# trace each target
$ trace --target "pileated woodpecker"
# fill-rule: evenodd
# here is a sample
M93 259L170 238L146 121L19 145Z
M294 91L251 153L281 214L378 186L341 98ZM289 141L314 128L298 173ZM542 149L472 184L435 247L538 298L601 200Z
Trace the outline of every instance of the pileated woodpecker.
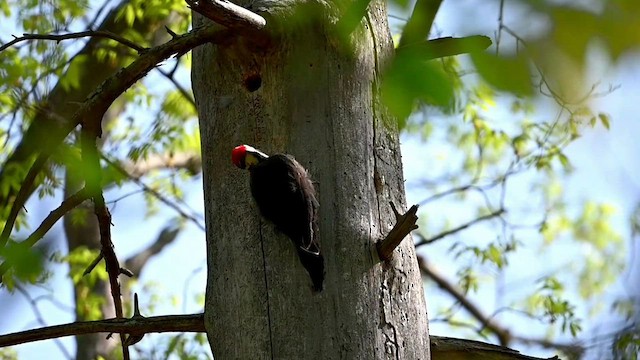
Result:
M278 230L288 236L295 245L300 261L310 275L314 291L322 291L324 276L324 263L317 238L317 216L318 204L315 194L315 189L308 173L292 156L284 154L277 154L270 156L248 145L241 145L234 148L232 152L232 162L241 169L248 169L250 173L250 187L252 195L263 217L273 223Z

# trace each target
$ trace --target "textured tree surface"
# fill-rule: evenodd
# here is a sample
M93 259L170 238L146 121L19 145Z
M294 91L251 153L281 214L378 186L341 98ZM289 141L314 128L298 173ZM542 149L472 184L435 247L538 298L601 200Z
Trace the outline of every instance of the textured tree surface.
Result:
M194 50L192 80L200 118L202 144L209 269L205 310L205 321L214 356L223 359L246 358L305 359L428 359L430 355L426 308L420 274L412 241L401 243L390 262L383 263L377 258L375 242L385 236L395 221L389 202L405 207L401 161L397 131L380 104L376 90L381 72L393 51L384 2L374 2L355 32L346 40L337 35L324 5L306 5L305 18L285 22L295 12L283 2L261 6L254 2L251 8L266 16L269 30L279 32L268 47L258 48L245 39L237 38L224 45L207 45ZM308 275L300 264L291 241L261 219L250 195L248 174L232 165L230 155L234 146L244 143L251 144L269 154L284 152L291 154L308 169L316 183L320 205L319 239L325 258L326 278L324 291L313 295ZM196 15L194 26L206 21Z

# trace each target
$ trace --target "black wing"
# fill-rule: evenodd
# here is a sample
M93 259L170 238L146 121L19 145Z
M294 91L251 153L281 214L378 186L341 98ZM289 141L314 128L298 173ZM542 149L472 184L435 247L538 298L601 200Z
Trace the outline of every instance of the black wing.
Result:
M262 215L268 220L274 223L278 229L292 239L296 245L309 250L315 242L315 232L312 224L315 223L318 204L315 195L315 190L304 168L290 156L277 154L269 157L251 169L251 191Z
M275 154L251 168L251 192L263 217L272 222L277 229L289 237L295 244L301 261L311 276L316 289L321 289L324 275L324 267L319 245L317 241L317 219L318 203L316 199L314 186L306 170L291 156L280 154Z

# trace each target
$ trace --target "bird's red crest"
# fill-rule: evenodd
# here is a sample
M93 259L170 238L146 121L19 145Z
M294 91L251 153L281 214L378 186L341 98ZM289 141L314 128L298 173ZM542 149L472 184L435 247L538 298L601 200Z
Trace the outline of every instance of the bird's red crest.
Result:
M232 152L232 161L236 166L240 168L244 168L244 159L246 155L246 151L247 149L246 145L242 145L235 147Z

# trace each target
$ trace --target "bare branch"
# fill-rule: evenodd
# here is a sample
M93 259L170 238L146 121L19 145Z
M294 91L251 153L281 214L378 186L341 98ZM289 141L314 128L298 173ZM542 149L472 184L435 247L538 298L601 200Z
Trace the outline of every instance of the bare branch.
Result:
M396 218L396 223L387 236L376 244L378 254L381 260L385 261L391 258L395 249L410 232L418 228L416 222L418 218L416 214L419 205L414 205L404 214L399 214L394 204L390 202L391 206Z
M426 238L420 234L417 234L423 239L415 245L417 247L430 244L443 238L463 230L471 226L483 221L491 219L498 216L502 215L505 211L504 209L499 209L499 210L483 216L477 218L471 221L461 225L457 227L443 232L430 238Z
M93 270L97 265L103 258L103 254L100 252L98 256L90 263L84 271L83 274L83 276L85 276L92 272Z
M235 33L244 36L249 40L262 45L266 45L269 41L269 37L263 29L266 25L266 20L261 16L249 10L228 1L212 0L185 0L189 7L209 19L232 30Z
M181 332L205 332L204 322L204 318L203 314L194 314L190 315L176 315L136 318L135 319L115 318L103 320L84 322L78 322L24 331L0 336L0 347L10 346L37 341L69 336L74 336L92 333L146 333Z
M95 122L83 122L80 137L80 142L84 169L85 185L92 197L99 228L101 249L100 254L104 258L110 286L116 317L119 318L124 318L119 276L121 272L121 268L116 254L114 248L111 235L111 215L105 203L102 187L102 169L100 163L100 158L97 146L97 140L101 135L101 121ZM123 355L123 360L128 360L130 357L128 347L125 342L126 338L124 333L120 333Z
M195 106L195 98L194 100L193 95L178 82L173 75L173 73L168 73L160 68L157 68L158 72L161 74L172 83L184 98L184 99L188 101L194 106Z
M147 192L151 194L166 205L175 210L179 214L186 219L190 221L204 231L205 229L204 225L199 222L193 215L188 214L182 209L158 192L148 186L137 177L133 176L127 172L124 168L115 162L109 159L105 156L102 157L109 165L144 189Z
M147 49L117 34L106 31L95 31L89 30L87 31L63 34L32 34L26 33L19 37L14 36L14 40L8 42L0 47L0 52L20 42L30 40L49 40L59 42L64 40L88 37L95 37L111 39L135 50L140 54L147 50Z
M501 345L506 346L510 343L512 337L509 331L502 326L489 316L483 313L481 309L469 300L464 293L453 284L442 276L424 257L418 255L418 261L421 271L430 278L435 281L437 285L448 293L453 297L461 304L463 308L467 310L473 317L481 323L483 327L489 330L497 336Z
M126 171L128 177L132 177L138 179L152 170L163 169L186 169L191 174L199 174L202 170L202 160L200 154L184 152L168 154L147 157L135 162L120 163L123 170Z
M181 230L181 227L171 224L162 229L155 242L146 248L129 258L125 262L125 266L135 274L139 274L144 266L150 258L159 253L168 245L172 243L177 237Z
M523 355L517 351L509 348L473 340L461 339L446 337L442 337L430 335L430 343L434 359L463 359L486 360L546 360L545 359ZM546 359L547 360L559 360L558 356Z
M36 299L32 298L28 291L18 284L15 284L15 289L19 292L26 298L30 305L38 323L44 327L48 325L44 319L40 310L37 303ZM73 358L69 352L62 343L59 339L55 339L54 341L56 345L62 353L66 359L71 359Z
M113 319L85 322L79 322L36 329L0 336L0 347L12 346L30 342L45 340L68 336L74 336L91 333L118 333L139 334L173 332L205 332L204 319L204 314L193 314L191 315L175 315L151 317L137 317L130 319ZM464 354L468 359L470 355L475 359L508 359L541 360L533 357L527 357L514 350L476 341L435 336L430 336L430 341L434 358L452 358L456 355ZM557 359L557 356L549 359Z

